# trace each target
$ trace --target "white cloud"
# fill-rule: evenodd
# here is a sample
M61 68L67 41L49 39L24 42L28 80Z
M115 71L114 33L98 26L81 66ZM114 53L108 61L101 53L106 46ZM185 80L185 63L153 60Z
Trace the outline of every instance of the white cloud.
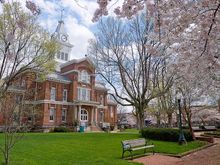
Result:
M46 29L52 34L55 30L57 25L60 18L61 9L65 9L63 18L65 23L66 30L69 35L69 39L70 41L74 46L72 50L72 57L70 58L77 58L84 57L84 56L87 52L88 40L95 37L94 36L90 28L95 24L91 21L96 8L98 7L97 0L42 0L33 0L40 8L41 9L41 13L39 21L40 25L44 27ZM21 2L22 6L26 12L27 11L29 10L25 7L25 1L23 0L16 0L20 2ZM111 11L118 5L117 3L115 6L111 7Z
M74 46L71 53L71 58L77 58L84 57L84 56L87 52L88 40L95 37L94 36L93 33L86 27L82 25L78 24L78 23L77 19L73 18L69 16L68 18L63 21L67 23L65 25L68 35L69 33L69 37L70 41Z
M97 7L97 4L95 0L94 1L88 0L80 0L78 4L72 0L63 0L58 2L58 1L53 0L49 1L43 0L35 0L36 4L41 8L42 14L40 21L40 25L47 29L52 33L55 31L57 25L60 18L61 9L65 9L64 11L63 18L65 25L66 30L69 36L70 43L74 45L74 46L71 53L71 58L79 58L84 57L84 56L87 52L88 40L94 37L94 36L90 28L91 25L93 25L92 19L93 15L94 12Z

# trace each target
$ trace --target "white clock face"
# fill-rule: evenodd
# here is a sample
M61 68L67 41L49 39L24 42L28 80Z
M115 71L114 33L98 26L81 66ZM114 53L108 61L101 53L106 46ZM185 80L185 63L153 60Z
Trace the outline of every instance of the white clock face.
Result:
M65 42L67 41L67 36L66 35L62 35L61 38L62 41Z

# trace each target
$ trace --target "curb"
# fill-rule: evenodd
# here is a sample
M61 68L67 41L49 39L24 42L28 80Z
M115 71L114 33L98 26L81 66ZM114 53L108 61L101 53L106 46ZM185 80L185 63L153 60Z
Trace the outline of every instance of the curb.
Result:
M174 157L179 158L181 158L188 155L199 151L210 147L215 145L218 143L210 143L212 144L208 144L201 147L197 148L193 150L188 151L180 154L175 155L173 154L159 153L156 154L161 154L162 155Z
M199 136L207 137L220 138L220 135L212 135L206 134L202 134Z

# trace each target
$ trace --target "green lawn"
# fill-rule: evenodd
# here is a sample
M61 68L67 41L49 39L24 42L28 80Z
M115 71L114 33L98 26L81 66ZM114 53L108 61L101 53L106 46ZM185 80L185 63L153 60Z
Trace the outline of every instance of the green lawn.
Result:
M118 134L96 133L34 133L30 133L25 135L24 139L17 143L12 153L11 160L11 164L16 165L115 165L136 164L121 159L121 146L120 141L122 140L139 138L139 134ZM168 142L156 141L152 141L156 147L156 152L174 153L178 153L187 151L193 148L196 148L203 145L205 143L197 142L191 142L184 146L180 146L176 143ZM2 144L2 139L3 135L0 135L0 141ZM143 152L142 150L137 152Z
M126 129L122 131L124 132L133 133L139 133L139 130L138 130L134 128L130 129Z

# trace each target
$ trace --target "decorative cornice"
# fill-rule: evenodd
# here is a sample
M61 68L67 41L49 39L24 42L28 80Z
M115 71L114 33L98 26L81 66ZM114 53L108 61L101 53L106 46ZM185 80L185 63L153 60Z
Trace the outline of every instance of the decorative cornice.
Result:
M63 75L64 75L75 72L75 73L79 73L79 71L77 70L72 70L68 71L60 74Z
M25 104L35 104L33 105L42 104L50 104L65 105L82 105L93 106L97 108L107 109L109 107L101 105L100 104L99 102L91 101L74 100L73 101L73 102L60 101L46 100L38 100L36 101L26 101Z
M60 80L53 78L45 78L45 80L51 81L59 83L69 84L72 82L70 81L64 80ZM41 80L37 79L36 78L36 82L43 82Z

